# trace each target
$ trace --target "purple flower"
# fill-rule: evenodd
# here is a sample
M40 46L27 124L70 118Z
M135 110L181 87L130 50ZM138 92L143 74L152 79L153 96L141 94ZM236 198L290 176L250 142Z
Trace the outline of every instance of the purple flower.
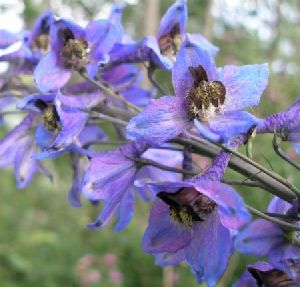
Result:
M145 252L156 255L156 263L164 265L176 264L185 259L189 265L192 271L197 277L199 283L205 280L208 286L215 286L217 282L226 269L229 259L233 252L233 246L230 231L238 229L250 220L250 215L244 205L242 198L230 187L219 182L224 173L230 157L227 153L222 153L215 158L213 164L205 173L201 175L186 181L168 182L153 184L149 184L150 187L160 200L156 201L150 215L149 224L145 232L142 245Z
M298 281L294 280L286 273L273 267L272 265L266 262L257 262L253 265L249 265L247 268L247 271L245 271L237 282L232 287L257 287L261 286L278 287L282 286L282 287L286 286L286 287L290 286L291 287L293 286L296 287L300 285L296 284Z
M264 119L259 121L257 128L257 133L272 133L276 132L284 141L289 141L294 143L297 152L300 153L300 117L299 119L300 111L300 98L294 104L287 109L278 113L269 116Z
M235 242L235 246L237 250L248 255L259 256L267 256L271 264L272 264L279 269L283 269L286 260L296 259L296 260L300 258L300 250L299 246L300 242L300 231L288 231L283 229L277 224L262 219L258 219L249 224L248 226L237 235ZM293 217L297 216L298 212L298 207L296 202L292 205L275 196L268 207L268 212L273 213L288 215L291 217L291 222Z
M8 48L6 52L2 53L1 52L0 61L4 61L21 60L27 61L35 65L41 57L43 55L48 52L49 48L49 35L50 27L54 19L54 14L50 11L42 13L35 22L34 26L31 31L23 35L22 44L18 46L18 43L15 42L14 44L16 48L12 47L12 46Z
M164 177L171 181L178 180L178 176L166 171L153 167L140 165L133 159L141 157L156 160L161 153L157 151L147 150L149 147L145 142L133 142L111 151L102 151L90 153L91 161L83 180L82 192L86 198L92 201L104 201L104 206L97 220L93 223L89 225L90 228L97 229L104 227L109 223L114 214L117 216L117 222L115 226L115 230L120 230L125 228L130 221L133 215L135 198L134 193L135 190L142 199L147 201L153 199L153 194L144 186L143 182L147 179L154 181L159 181ZM167 158L167 163L171 166L176 165L181 157L178 153L174 152L166 153L167 156L172 154L172 158Z
M35 174L39 172L51 178L50 174L47 172L40 162L32 158L32 156L38 148L31 134L37 121L38 113L32 112L26 116L20 124L13 129L4 137L0 141L0 168L13 164L17 183L17 187L21 189L26 187L30 182Z
M186 129L192 128L193 120L199 132L205 137L215 141L223 141L227 142L236 135L247 132L252 126L257 124L257 119L252 115L241 109L257 105L268 81L268 68L266 64L260 65L248 65L240 67L232 66L227 66L217 69L212 57L205 50L194 44L187 38L178 53L177 58L172 74L172 79L176 97L165 96L157 100L153 100L140 114L131 119L127 127L127 137L130 139L141 139L153 144L160 144L174 138L180 134Z
M116 42L118 42L121 36L121 30L120 26L116 21L110 20L99 20L89 23L85 29L71 21L62 19L56 21L51 25L50 38L51 51L42 58L35 70L34 75L36 84L39 90L43 92L56 91L67 83L72 74L72 70L81 70L85 68L92 79L97 73L99 64L108 62L109 58L108 53L112 48Z
M111 65L116 65L122 63L127 63L129 62L134 63L150 61L150 65L166 70L171 70L176 59L176 55L180 48L183 41L186 39L187 35L185 31L187 20L187 1L183 0L178 0L166 11L161 20L156 37L152 36L147 36L137 43L121 43L116 45L110 54L111 60ZM191 41L205 49L213 56L215 56L219 49L212 44L200 34L194 34L190 36Z

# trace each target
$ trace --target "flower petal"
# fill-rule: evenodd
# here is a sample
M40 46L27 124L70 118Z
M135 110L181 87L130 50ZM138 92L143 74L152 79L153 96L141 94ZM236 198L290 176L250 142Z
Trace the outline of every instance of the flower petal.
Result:
M214 58L218 54L219 50L219 48L211 43L211 42L206 39L203 35L199 34L189 34L189 37L190 41L208 51L209 54Z
M59 66L57 63L56 57L53 52L50 52L42 58L36 67L34 73L34 77L35 83L37 87L41 92L46 93L51 91L55 92L66 84L72 75L72 71Z
M213 59L206 50L192 42L187 34L186 40L183 42L181 47L177 54L176 61L173 68L172 73L172 80L173 86L175 90L175 95L180 97L185 98L187 94L187 92L192 86L194 82L194 79L189 69L189 68L194 67L194 68L200 65L203 67L206 72L209 81L215 80L216 74L216 67Z
M180 224L176 223L171 219L170 215L169 206L159 200L155 202L155 203L151 211L149 220L149 224L144 234L142 245L143 250L147 253L155 254L158 253L169 252L173 253L178 251L188 245L191 239L191 230L186 228Z
M285 214L291 208L291 204L285 201L280 198L275 196L271 201L268 207L268 212L272 213Z
M226 90L226 96L224 104L224 111L230 111L237 110L258 105L260 98L268 83L268 73L269 73L267 64L262 64L260 65L247 65L239 67L231 65L227 66L218 69L218 80L222 82L225 86Z
M273 246L278 243L282 241L282 232L280 228L275 224L268 221L262 219L258 219L249 224L249 225L238 234L235 240L235 248L242 253L249 255L258 256L263 256L267 255Z
M171 96L165 96L157 100L154 100L139 114L131 119L126 130L127 138L132 139L142 139L152 144L161 144L176 137L184 130L190 127L190 123L183 101L179 98Z
M208 287L216 286L216 284L226 270L230 258L233 253L232 243L230 231L220 223L218 212L213 212L208 216L204 222L195 224L195 232L193 236L193 240L191 242L185 249L185 253L186 259L190 267L197 277L199 283L205 280Z
M207 196L211 199L217 203L221 223L228 229L238 229L250 221L251 217L245 206L243 200L235 190L229 186L225 184L219 182L207 180L200 180L195 183L195 187L198 191Z
M169 266L172 265L176 265L180 263L184 260L185 260L185 254L183 249L182 249L175 253L166 253L168 252L163 253L155 254L155 264L160 266L163 267Z
M157 38L159 38L170 33L174 27L174 26L178 25L179 27L179 34L181 34L185 31L187 20L188 13L187 8L186 0L179 0L173 4L165 13L162 18L160 22L157 34Z

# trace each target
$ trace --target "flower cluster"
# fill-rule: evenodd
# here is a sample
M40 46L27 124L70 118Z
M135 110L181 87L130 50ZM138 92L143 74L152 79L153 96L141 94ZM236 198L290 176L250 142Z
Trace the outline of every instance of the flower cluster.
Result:
M28 186L34 175L40 173L52 179L51 173L44 166L43 161L66 154L70 157L73 179L69 193L70 204L79 208L84 197L101 210L97 218L87 226L91 229L99 230L115 220L114 230L123 230L130 222L134 214L135 201L137 197L152 204L148 225L143 236L142 247L145 252L154 255L157 264L162 266L173 265L186 261L199 283L205 281L209 287L215 286L227 269L230 258L235 250L250 255L268 258L269 262L259 262L249 267L235 286L298 286L300 270L300 233L298 199L299 191L293 186L238 152L239 147L252 141L255 135L273 133L285 140L293 142L299 152L300 138L299 100L287 110L261 120L245 109L258 105L268 82L268 65L263 63L240 66L228 65L220 68L216 67L218 48L201 35L186 32L188 12L186 0L178 0L163 14L156 36L148 35L136 42L127 34L122 25L123 4L114 6L108 18L92 21L84 28L72 20L59 18L51 12L42 13L30 31L23 34L14 34L0 30L1 61L7 61L11 64L0 80L0 121L4 125L11 114L25 115L21 121L0 140L0 168L13 165L18 189ZM240 182L260 187L276 195L265 213L247 206L242 198L230 185L222 181L228 166L252 179ZM163 91L152 75L158 68L171 74L174 94ZM199 155L213 158L205 170L199 171ZM145 64L153 89L145 88L142 82L145 70L141 63ZM22 78L32 74L33 83L24 85ZM250 211L264 218L251 221ZM16 110L6 110L14 106Z

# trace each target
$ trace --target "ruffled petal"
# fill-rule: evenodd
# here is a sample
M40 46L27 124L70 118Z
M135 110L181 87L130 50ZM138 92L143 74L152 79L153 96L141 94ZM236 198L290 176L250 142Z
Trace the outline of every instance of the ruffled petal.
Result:
M220 223L218 212L214 212L208 216L204 222L195 224L193 239L189 245L185 249L185 253L186 259L190 267L197 277L199 283L205 280L208 287L216 286L216 284L226 270L229 260L233 253L233 249L230 231Z
M218 80L222 82L225 86L226 90L226 96L224 104L224 111L232 111L254 106L258 105L261 96L267 86L268 82L268 76L269 72L267 64L262 64L260 65L247 65L239 67L231 65L227 66L218 69Z
M165 96L157 100L154 100L139 114L131 119L126 129L127 138L135 140L138 139L142 139L152 144L161 144L176 137L184 130L189 128L191 124L187 115L184 104L180 98L169 96Z
M238 234L235 240L235 248L242 253L255 256L264 256L268 254L272 247L282 241L282 232L280 228L276 225L268 221L262 219L258 219L249 224L249 225Z
M170 211L168 205L158 199L154 205L151 211L148 226L144 234L142 245L143 250L147 253L155 254L158 253L168 252L172 253L177 252L183 248L188 245L191 239L191 230L186 228L179 224L174 222L169 215Z
M42 58L36 67L34 71L34 77L35 83L37 87L41 92L46 93L51 91L55 92L66 84L72 75L72 71L70 69L66 69L58 65L55 54L52 52L50 52Z
M216 67L213 59L206 50L190 41L189 35L183 43L181 47L177 54L176 61L173 68L172 73L172 81L176 96L186 98L187 92L192 86L194 82L194 79L189 69L189 68L194 67L194 68L200 65L203 67L206 72L208 80L211 81L215 80L216 76Z

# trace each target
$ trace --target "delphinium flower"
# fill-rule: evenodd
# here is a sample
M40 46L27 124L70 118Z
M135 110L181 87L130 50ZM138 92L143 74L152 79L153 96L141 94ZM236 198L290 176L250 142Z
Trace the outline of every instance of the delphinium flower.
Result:
M127 137L130 139L142 139L152 144L159 144L172 139L179 135L185 130L192 128L194 121L197 128L201 134L205 137L215 141L222 141L227 142L236 135L246 132L252 127L257 124L257 118L242 109L257 105L268 81L268 68L266 64L258 65L248 65L239 67L231 65L217 69L213 59L208 52L192 42L187 38L179 50L172 74L172 81L175 92L175 96L164 96L157 100L153 100L141 113L131 119L127 127Z
M271 287L299 287L299 280L291 278L288 273L282 271L275 268L267 262L256 262L255 264L247 266L247 271L245 271L237 282L232 287L258 287L262 286ZM300 272L300 270L297 271Z
M298 153L300 153L300 117L299 119L300 111L300 98L296 102L287 109L278 113L269 116L259 121L257 128L257 133L272 133L276 132L276 134L280 136L283 141L289 141L295 144L295 148Z
M257 219L252 222L243 230L238 234L235 240L235 246L237 250L244 254L256 256L267 256L271 264L279 269L284 269L287 260L300 260L300 250L299 246L300 242L300 232L298 231L285 230L278 225L269 221L262 219ZM268 208L268 212L286 216L291 219L284 219L290 222L294 222L297 227L299 225L295 218L298 216L298 205L296 201L292 204L288 203L277 197L274 197L270 203Z
M23 61L23 65L30 63L32 68L44 54L48 52L49 48L49 35L50 27L53 21L55 16L50 10L41 14L37 19L32 29L23 36L22 43L21 41L12 43L13 46L7 47L7 51L3 51L0 55L0 61L17 61L15 60Z
M231 236L231 230L236 230L246 223L250 220L250 215L244 205L242 198L230 187L220 182L228 163L230 155L222 151L214 160L210 168L202 174L193 178L184 181L172 182L151 183L149 186L158 197L151 211L149 224L145 232L142 245L145 252L156 255L157 263L163 265L176 264L185 259L189 265L192 271L197 277L199 283L205 280L208 286L215 286L227 267L228 262L233 252L233 242ZM242 143L238 141L233 145Z
M91 201L104 201L104 206L96 221L88 226L93 229L98 229L107 225L115 214L117 217L117 222L115 226L115 230L120 230L126 227L133 215L135 198L133 190L136 190L143 200L151 200L153 197L149 192L138 184L136 188L133 183L141 179L148 178L152 180L161 180L162 177L171 178L166 171L164 172L157 168L153 167L143 166L139 162L135 162L134 158L146 158L156 160L158 157L156 151L154 154L148 151L149 145L142 141L138 141L127 144L111 151L97 151L90 154L91 161L83 180L82 194ZM169 159L167 163L171 166L177 164L178 160L173 154L173 159Z
M17 187L21 189L26 187L30 182L36 173L40 173L45 175L51 178L50 174L46 170L41 163L37 160L32 158L32 155L39 149L34 139L33 132L37 123L38 114L34 112L31 112L23 119L21 123L5 135L0 141L0 168L8 166L12 164L14 167L14 171L17 183Z
M111 65L115 65L119 63L130 62L149 62L151 66L154 66L165 70L169 70L172 68L176 58L176 55L183 41L186 37L185 31L187 20L187 1L183 0L178 0L168 9L161 19L158 29L156 37L152 36L147 36L137 43L118 43L111 52ZM218 48L212 44L200 34L194 34L190 36L192 40L206 50L213 56L217 55Z
M106 63L109 59L108 53L121 36L121 28L117 22L109 19L102 19L89 23L85 29L70 20L60 19L52 23L50 31L50 52L43 57L35 69L34 76L36 84L39 90L43 92L56 91L67 83L71 76L73 70L78 70L86 69L91 79L95 76L98 70L98 65L102 63Z

